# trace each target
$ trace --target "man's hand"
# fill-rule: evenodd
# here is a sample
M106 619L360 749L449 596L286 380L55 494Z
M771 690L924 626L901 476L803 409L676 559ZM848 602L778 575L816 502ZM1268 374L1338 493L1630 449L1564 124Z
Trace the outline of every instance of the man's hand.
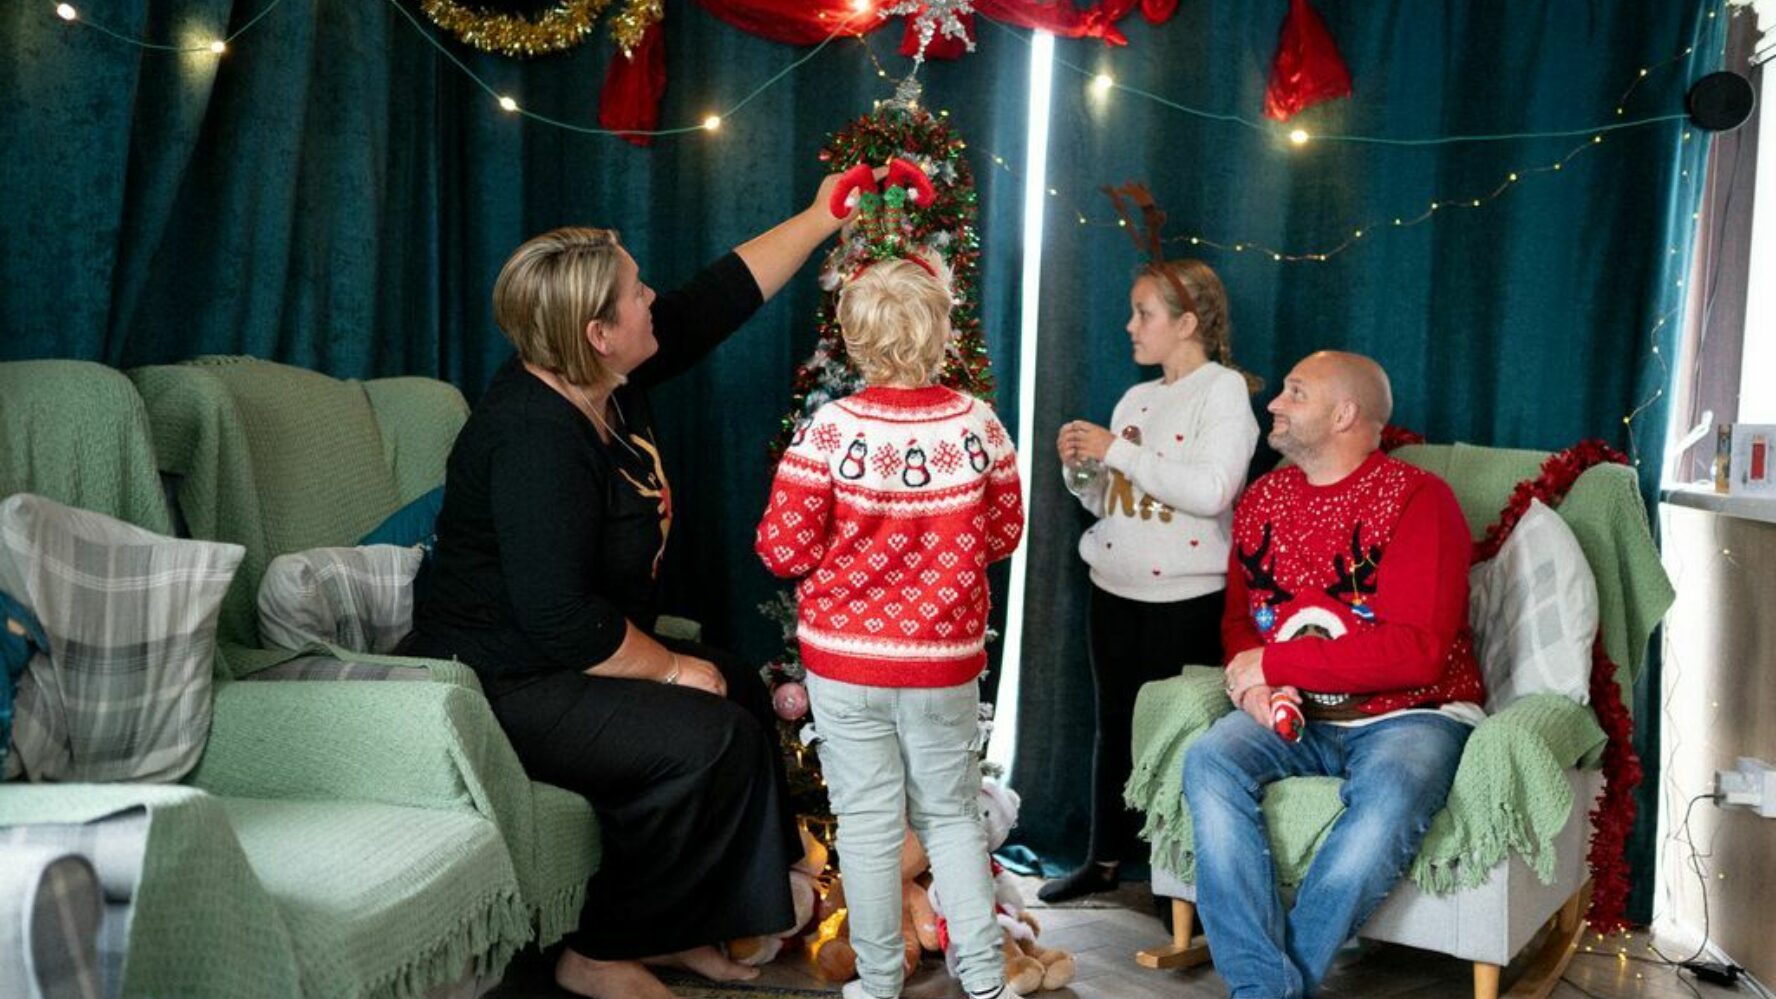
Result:
M1248 688L1267 684L1262 665L1264 647L1260 646L1237 653L1228 663L1225 669L1225 684L1229 697L1237 704L1243 707L1244 693Z
M1275 693L1280 692L1299 707L1302 699L1297 688L1290 686L1276 688L1261 683L1247 688L1241 697L1238 707L1252 717L1263 728L1272 730L1271 699Z

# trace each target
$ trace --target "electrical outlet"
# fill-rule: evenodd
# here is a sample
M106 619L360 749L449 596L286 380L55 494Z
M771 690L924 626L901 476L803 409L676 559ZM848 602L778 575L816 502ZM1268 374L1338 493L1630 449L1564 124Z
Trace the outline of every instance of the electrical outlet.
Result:
M1754 758L1742 757L1737 759L1735 769L1717 771L1715 785L1717 803L1723 807L1739 806L1751 809L1764 818L1776 818L1776 766Z

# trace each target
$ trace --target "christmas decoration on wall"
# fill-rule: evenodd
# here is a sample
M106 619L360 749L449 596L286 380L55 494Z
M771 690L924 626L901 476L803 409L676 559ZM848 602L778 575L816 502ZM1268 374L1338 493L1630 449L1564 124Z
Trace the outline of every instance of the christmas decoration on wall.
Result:
M432 21L467 44L484 51L517 58L527 58L561 51L579 45L594 31L597 21L614 0L423 0L422 10ZM611 18L610 32L625 58L639 47L647 30L663 18L663 0L624 0L621 10Z
M1349 96L1352 92L1350 75L1323 21L1306 0L1290 0L1290 8L1283 23L1266 94L1264 112L1266 116L1279 121L1286 121L1302 109L1327 100Z

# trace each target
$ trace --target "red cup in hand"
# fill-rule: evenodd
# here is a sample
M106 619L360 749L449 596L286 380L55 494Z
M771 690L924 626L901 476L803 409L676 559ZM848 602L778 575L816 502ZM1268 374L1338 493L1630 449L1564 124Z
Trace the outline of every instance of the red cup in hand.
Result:
M1284 739L1291 742L1298 742L1304 733L1305 725L1304 716L1299 707L1289 695L1281 690L1276 690L1271 693L1269 704L1272 729Z

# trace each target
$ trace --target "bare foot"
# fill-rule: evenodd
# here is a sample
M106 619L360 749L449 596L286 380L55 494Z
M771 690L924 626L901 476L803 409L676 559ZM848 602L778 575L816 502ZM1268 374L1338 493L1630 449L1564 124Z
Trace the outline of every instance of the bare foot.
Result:
M731 960L713 946L707 945L673 953L643 959L646 964L681 968L716 982L748 981L759 977L760 969Z
M560 987L576 994L594 999L675 999L674 995L641 963L633 961L600 961L588 958L568 948L563 950L555 970L555 980Z

